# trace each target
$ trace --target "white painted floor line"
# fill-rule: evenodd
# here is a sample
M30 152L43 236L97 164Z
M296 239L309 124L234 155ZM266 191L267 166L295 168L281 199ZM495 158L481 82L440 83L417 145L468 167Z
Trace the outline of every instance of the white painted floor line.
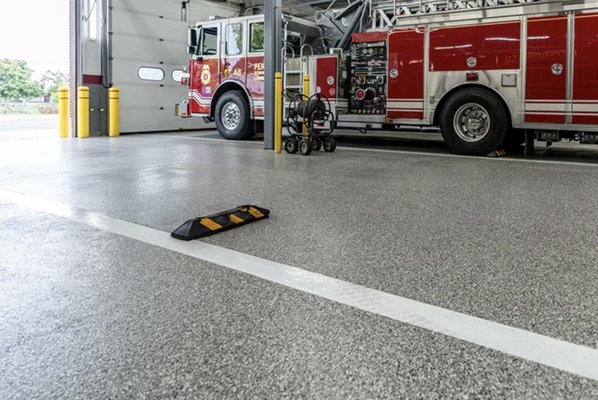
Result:
M499 162L531 163L534 164L549 164L573 166L592 167L598 167L598 155L595 163L572 162L552 160L528 159L519 159L498 157L496 158L491 157L473 156L445 153L437 153L417 151L386 149L363 148L339 145L336 150L345 151L355 151L381 153L396 154L413 155L429 157L452 158L460 158ZM161 135L155 134L154 137L198 140L203 141L210 141L231 144L243 144L264 145L259 141L227 141L223 139L173 135Z
M372 313L521 358L598 381L598 350L570 343L509 326L405 298L290 266L198 241L185 242L171 238L169 233L93 212L83 210L66 205L0 189L0 200L69 219L103 230L238 271Z
M168 138L185 139L192 140L209 141L230 144L245 145L249 144L250 145L258 145L263 146L263 142L257 141L229 141L224 139L204 137L198 136L187 136L171 135L167 135L151 134L152 137Z
M504 162L526 163L541 164L552 164L573 166L594 167L598 167L598 155L596 159L596 163L591 163L575 162L551 160L529 159L520 159L497 157L470 156L464 155L444 153L430 153L418 151L398 150L383 149L361 148L346 146L339 146L338 149L354 151L385 153L405 154L423 156L429 156L453 158L457 158L474 159L487 161Z

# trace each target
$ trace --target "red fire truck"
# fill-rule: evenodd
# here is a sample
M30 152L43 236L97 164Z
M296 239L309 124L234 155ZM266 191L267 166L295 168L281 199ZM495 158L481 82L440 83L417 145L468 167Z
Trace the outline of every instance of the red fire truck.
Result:
M402 126L439 127L446 143L454 151L461 154L484 155L510 143L521 144L525 132L532 133L537 140L553 142L565 139L598 144L598 1L573 1L539 0L529 4L406 16L393 19L393 29L373 29L351 33L351 39L344 48L335 48L335 43L317 42L326 29L308 21L285 22L284 71L287 98L299 89L302 75L307 73L311 78L310 94L321 93L333 103L336 126L363 130L392 130ZM244 139L252 136L255 131L255 120L263 119L263 15L200 23L190 31L190 70L184 81L189 87L189 99L178 106L180 116L199 116L215 122L219 132L227 139Z

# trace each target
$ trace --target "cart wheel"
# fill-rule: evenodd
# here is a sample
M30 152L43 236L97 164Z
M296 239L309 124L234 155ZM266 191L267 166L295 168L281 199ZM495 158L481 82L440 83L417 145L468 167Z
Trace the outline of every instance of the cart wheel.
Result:
M318 151L320 150L322 146L322 142L319 138L315 137L312 137L311 141L313 146L313 150L317 152Z
M285 151L289 154L293 154L297 153L298 149L298 141L294 138L290 138L285 141L284 145Z
M300 153L305 156L309 155L312 151L313 150L313 146L311 142L309 140L305 139L304 139L300 141L299 146Z
M336 143L335 139L331 137L328 137L324 139L323 147L325 152L334 152L336 148Z

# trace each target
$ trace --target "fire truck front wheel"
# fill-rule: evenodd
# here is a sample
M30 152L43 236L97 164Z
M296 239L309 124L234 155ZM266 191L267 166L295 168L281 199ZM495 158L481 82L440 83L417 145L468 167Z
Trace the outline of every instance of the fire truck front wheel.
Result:
M480 88L467 88L454 93L447 101L441 111L440 126L444 140L452 151L462 154L471 155L486 155L499 148L505 140L508 130L508 116L505 108L497 97L488 91Z
M250 138L253 134L250 119L249 107L241 92L237 91L230 91L223 94L217 101L215 112L215 121L218 132L226 139L233 140L241 140Z

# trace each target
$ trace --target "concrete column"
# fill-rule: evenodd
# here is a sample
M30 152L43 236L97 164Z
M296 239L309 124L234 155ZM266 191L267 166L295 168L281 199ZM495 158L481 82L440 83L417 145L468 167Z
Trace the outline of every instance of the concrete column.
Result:
M275 111L275 72L281 71L282 27L282 0L265 0L264 4L265 20L265 96L264 112L265 114L264 129L264 149L270 150L274 149L274 141L275 123L274 119Z

